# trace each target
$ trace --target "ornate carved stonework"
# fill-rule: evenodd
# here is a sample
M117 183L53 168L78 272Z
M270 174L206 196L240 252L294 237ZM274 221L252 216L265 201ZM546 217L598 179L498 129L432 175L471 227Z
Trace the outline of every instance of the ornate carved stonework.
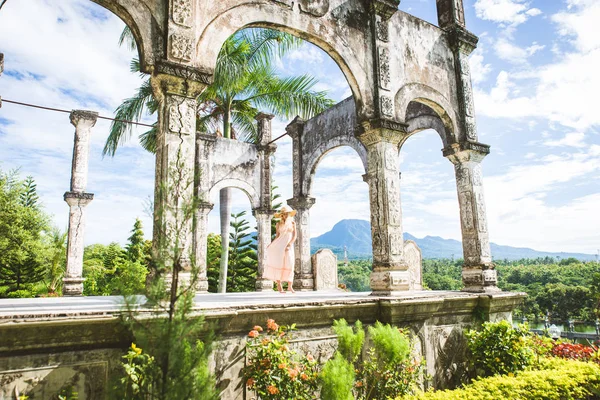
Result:
M378 16L376 20L376 29L377 39L383 42L388 42L389 40L389 33L388 22L384 20L382 20L382 18Z
M316 290L333 290L337 289L338 282L337 273L337 258L331 250L327 249L321 249L312 256L312 267L314 271L315 287Z
M463 192L459 194L459 205L461 213L462 227L464 233L470 232L474 230L474 218L473 209L472 196L471 192Z
M379 84L382 89L389 89L391 80L390 75L390 63L389 50L383 46L378 49L378 64L379 80Z
M422 258L421 251L417 245L414 241L409 240L404 242L404 251L403 257L405 261L409 266L408 270L410 277L410 282L409 286L410 290L422 290Z
M191 27L193 23L193 5L192 0L172 0L172 18L175 23L182 26L187 27Z
M155 68L158 73L174 76L189 80L203 83L210 84L212 80L212 75L201 71L195 68L174 63L170 62L166 60L162 60L156 64Z
M403 242L403 238L401 233L393 233L389 235L390 247L390 251L392 255L401 255L403 252L404 243Z
M172 34L170 37L170 53L173 58L180 60L187 61L191 61L193 57L193 42L192 38L181 34Z
M394 113L394 105L393 100L389 97L381 94L380 98L380 102L381 112L383 116L388 117L393 117Z
M195 134L196 112L196 99L188 98L174 95L170 95L168 98L169 118L169 130L174 133L183 134Z
M322 17L328 12L329 8L329 0L299 0L299 6L301 11L317 17Z

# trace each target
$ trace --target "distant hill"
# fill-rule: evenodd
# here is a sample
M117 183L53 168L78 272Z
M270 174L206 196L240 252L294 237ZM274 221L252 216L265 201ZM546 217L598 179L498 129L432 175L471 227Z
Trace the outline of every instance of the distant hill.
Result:
M362 259L372 257L370 222L364 220L346 219L339 222L328 232L311 240L311 251L314 252L322 248L329 248L337 254L339 258L343 257L344 246L348 247L348 258L353 259ZM433 236L429 236L419 239L405 232L404 236L405 240L414 240L421 249L424 258L462 258L462 245L460 241ZM567 258L572 257L584 261L595 260L595 256L590 254L557 252L555 253L538 251L527 248L518 248L491 243L491 250L495 259L502 259L517 260L523 258L554 257Z

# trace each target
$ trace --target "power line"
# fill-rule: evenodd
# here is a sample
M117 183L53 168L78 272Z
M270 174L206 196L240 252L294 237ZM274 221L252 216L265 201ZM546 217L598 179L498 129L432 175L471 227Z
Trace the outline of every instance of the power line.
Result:
M2 99L2 102L10 103L23 106L52 111L56 112L69 113L69 115L72 111L61 109L48 107L15 101L4 99ZM99 116L96 118L102 119L125 123L133 124L148 127L154 127L153 125L137 122L119 119L112 118L103 116Z

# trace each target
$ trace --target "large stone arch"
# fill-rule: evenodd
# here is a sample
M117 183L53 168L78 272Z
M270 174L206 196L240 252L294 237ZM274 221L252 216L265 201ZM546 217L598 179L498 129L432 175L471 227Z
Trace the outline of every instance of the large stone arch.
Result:
M426 85L418 83L411 83L402 87L396 95L396 118L406 124L407 137L403 140L401 144L411 135L420 131L427 129L433 129L438 132L445 147L458 141L456 133L458 132L457 117L458 111L451 104L440 92Z
M226 178L215 183L211 188L208 195L210 199L214 199L221 189L228 188L235 188L239 189L246 194L249 200L250 204L253 209L260 207L260 199L259 195L254 187L247 182L239 179L228 179Z
M366 150L362 144L356 138L348 137L334 137L322 143L324 151L318 149L308 156L304 164L306 167L306 176L303 182L303 190L309 197L312 193L312 187L317 168L323 158L328 154L334 150L341 147L349 147L356 151L357 154L361 159L366 174L367 166L367 155Z
M271 28L287 32L306 40L322 49L335 61L345 76L352 91L358 114L362 117L371 117L374 111L373 102L373 79L370 71L372 63L372 55L368 44L370 35L369 26L369 14L361 0L328 0L292 2L288 0L270 1L247 1L221 0L203 6L202 15L207 22L200 27L195 51L203 56L198 58L198 68L205 70L213 70L221 46L227 38L241 29L249 27L260 27Z

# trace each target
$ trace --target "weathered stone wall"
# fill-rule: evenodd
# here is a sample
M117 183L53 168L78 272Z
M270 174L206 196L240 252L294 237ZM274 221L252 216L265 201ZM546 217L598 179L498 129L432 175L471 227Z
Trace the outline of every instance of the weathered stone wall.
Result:
M336 342L331 326L334 319L344 318L351 323L359 319L367 326L377 321L408 328L415 338L416 344L415 355L424 358L434 387L441 388L455 385L464 371L465 357L463 329L485 320L510 319L511 312L525 295L512 293L484 294L422 291L407 293L401 297L376 298L365 293L338 293L329 295L316 292L285 298L276 294L252 294L252 298L227 295L202 295L197 297L197 312L203 314L209 327L219 335L211 360L211 367L217 377L222 399L248 399L241 374L245 361L245 337L252 326L265 323L269 317L284 325L296 323L298 330L294 335L294 346L309 352L324 362L335 350ZM15 385L21 392L35 387L35 399L46 399L66 384L72 383L79 391L81 400L106 398L108 383L118 369L121 358L134 339L116 317L117 297L111 302L99 303L97 298L57 300L55 306L50 299L31 299L31 307L24 311L20 301L0 301L0 396L14 393Z

